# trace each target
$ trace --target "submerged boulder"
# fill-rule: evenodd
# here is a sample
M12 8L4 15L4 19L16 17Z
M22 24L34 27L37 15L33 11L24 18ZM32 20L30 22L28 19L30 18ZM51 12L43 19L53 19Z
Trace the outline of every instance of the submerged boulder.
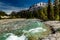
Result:
M15 21L15 22L8 23L8 25L10 26L12 23L14 26L17 25L16 29L17 28L16 30L8 30L3 32L2 34L0 34L0 40L5 40L7 39L12 35L9 34L9 35L6 35L6 34L11 33L14 34L15 37L17 37L17 38L21 38L22 35L24 35L27 38L27 40L39 40L41 38L48 36L50 32L51 32L48 26L38 20L31 20L31 19L25 20L21 22L21 21ZM17 28L19 26L19 28ZM20 24L20 23L22 23ZM26 40L24 39L24 40ZM6 35L6 36L5 36ZM14 38L14 37L13 37ZM5 39L4 39L5 38ZM12 39L11 39L12 40ZM18 40L18 39L17 39ZM21 40L21 39L20 39Z

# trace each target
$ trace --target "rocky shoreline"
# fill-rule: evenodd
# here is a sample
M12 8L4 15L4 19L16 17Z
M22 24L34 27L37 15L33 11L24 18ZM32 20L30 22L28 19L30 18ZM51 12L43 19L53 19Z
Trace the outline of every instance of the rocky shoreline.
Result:
M57 31L58 28L60 28L60 21L44 21L46 22L42 22L44 23L52 27L53 27L53 28L55 32L56 33L50 34L49 35L49 36L42 39L43 40L60 40L60 32Z

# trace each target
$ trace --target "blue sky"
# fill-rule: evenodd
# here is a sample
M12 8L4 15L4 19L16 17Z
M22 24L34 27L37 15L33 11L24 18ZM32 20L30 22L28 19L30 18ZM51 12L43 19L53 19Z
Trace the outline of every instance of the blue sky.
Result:
M8 13L12 11L19 11L24 9L28 9L31 5L41 2L48 2L48 0L0 0L0 10L2 10Z

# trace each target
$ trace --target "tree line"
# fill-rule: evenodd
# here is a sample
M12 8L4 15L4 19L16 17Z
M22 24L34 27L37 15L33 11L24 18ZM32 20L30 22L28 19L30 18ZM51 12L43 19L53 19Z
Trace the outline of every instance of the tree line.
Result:
M27 10L23 10L18 12L13 11L13 13L12 11L10 15L7 15L5 12L1 11L0 12L0 16L5 16L3 15L10 16L10 18L37 18L43 20L60 20L60 0L54 0L54 3L52 3L52 0L48 0L48 6L44 7L40 9L31 11Z

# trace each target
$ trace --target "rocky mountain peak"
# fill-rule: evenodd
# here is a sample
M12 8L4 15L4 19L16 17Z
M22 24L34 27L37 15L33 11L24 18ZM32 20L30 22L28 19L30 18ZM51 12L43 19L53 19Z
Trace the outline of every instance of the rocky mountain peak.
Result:
M41 8L47 6L47 3L42 2L38 2L40 3L35 4L31 6L30 6L29 10L36 10Z

